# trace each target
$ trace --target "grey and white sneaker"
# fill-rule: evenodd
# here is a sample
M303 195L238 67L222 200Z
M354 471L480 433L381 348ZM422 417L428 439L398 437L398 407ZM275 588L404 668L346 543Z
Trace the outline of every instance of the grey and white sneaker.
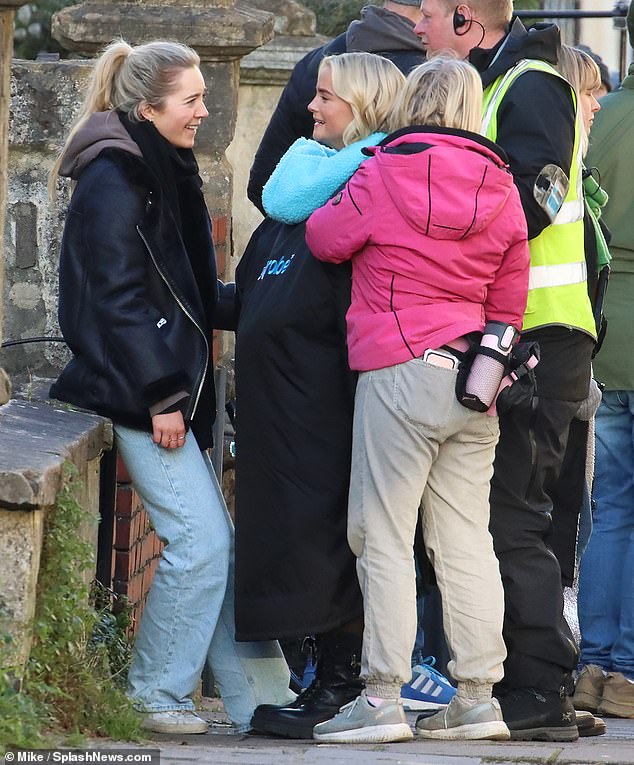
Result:
M315 726L312 737L317 741L332 743L381 743L413 740L413 733L406 719L401 699L386 700L378 707L370 703L364 690L355 700L342 707L337 715L331 719Z
M503 718L499 702L494 698L481 701L466 698L456 695L446 708L431 715L420 715L416 722L416 735L423 738L450 740L478 740L482 739L499 740L510 740L510 732Z
M188 710L170 710L143 714L142 728L148 731L158 733L182 735L187 734L203 734L208 732L208 723L192 711Z

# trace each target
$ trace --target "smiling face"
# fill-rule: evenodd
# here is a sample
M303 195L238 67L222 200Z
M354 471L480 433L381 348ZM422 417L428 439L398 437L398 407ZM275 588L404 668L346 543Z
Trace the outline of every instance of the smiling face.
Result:
M162 136L177 148L192 148L194 144L198 127L209 114L203 100L206 93L205 83L199 68L195 66L181 70L175 78L173 90L166 98L160 110L146 104L141 110L141 114L146 120L151 121Z
M318 77L316 94L313 100L309 103L308 108L314 119L313 139L332 148L339 150L344 147L343 138L343 133L353 119L353 113L350 105L334 93L331 72L329 66L325 66L320 69Z

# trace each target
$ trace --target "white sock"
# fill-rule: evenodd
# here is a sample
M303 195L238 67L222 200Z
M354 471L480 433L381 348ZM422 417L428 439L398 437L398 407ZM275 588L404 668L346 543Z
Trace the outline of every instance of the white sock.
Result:
M366 695L366 697L368 701L372 706L377 707L379 707L385 702L390 700L380 697Z

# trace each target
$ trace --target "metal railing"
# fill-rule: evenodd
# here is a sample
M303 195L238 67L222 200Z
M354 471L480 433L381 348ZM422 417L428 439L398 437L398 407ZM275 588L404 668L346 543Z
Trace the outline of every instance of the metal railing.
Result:
M630 4L629 0L617 0L612 10L603 10L597 11L573 9L541 10L516 10L513 15L523 20L538 19L577 19L610 18L614 19L614 25L620 32L619 59L619 79L623 79L627 71L627 62L628 44L625 18Z
M593 11L589 11L574 9L548 10L518 10L514 11L514 15L520 18L548 19L567 18L583 19L584 18L624 18L627 14L629 3L625 2L618 2L612 10Z

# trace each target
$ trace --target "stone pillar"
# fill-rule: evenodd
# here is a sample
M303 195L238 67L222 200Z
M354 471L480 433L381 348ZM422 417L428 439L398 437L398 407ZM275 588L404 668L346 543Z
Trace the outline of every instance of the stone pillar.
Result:
M574 19L569 19L562 18L558 19L551 19L550 22L554 21L560 28L562 41L570 45L575 45L577 41L576 38L576 29L578 21ZM576 7L575 3L571 6L568 0L545 0L544 10L552 11L565 10Z
M9 171L4 242L6 277L2 294L5 304L5 340L60 335L57 320L57 261L70 185L61 181L57 205L50 205L46 189L47 177L78 110L92 66L92 57L119 35L133 44L165 37L189 42L199 52L209 92L207 103L211 114L197 135L196 146L207 202L214 221L214 234L220 272L227 275L224 260L229 258L233 231L230 218L233 172L224 153L234 133L240 60L243 55L269 39L273 33L274 16L265 11L234 5L233 0L148 0L131 2L106 0L88 0L81 5L62 9L53 19L53 32L65 46L83 56L56 61L13 61L11 91L11 119L9 127ZM40 342L7 348L1 358L15 385L32 377L55 377L68 360L67 348L61 343ZM221 353L230 346L233 335L221 332Z
M232 229L233 255L230 265L232 274L245 249L252 233L262 219L260 212L247 198L248 179L255 154L282 92L296 63L309 52L331 39L317 34L315 14L294 0L248 0L250 5L275 13L275 36L273 40L242 59L240 63L240 81L237 122L233 140L226 154L233 167L234 188L232 209L233 221Z
M0 343L3 336L2 330L3 308L2 302L4 275L4 252L2 246L4 235L7 183L8 127L10 96L10 82L11 62L13 54L13 40L14 18L15 9L25 4L28 0L0 0L0 150ZM0 406L10 399L10 386L8 377L0 366Z

